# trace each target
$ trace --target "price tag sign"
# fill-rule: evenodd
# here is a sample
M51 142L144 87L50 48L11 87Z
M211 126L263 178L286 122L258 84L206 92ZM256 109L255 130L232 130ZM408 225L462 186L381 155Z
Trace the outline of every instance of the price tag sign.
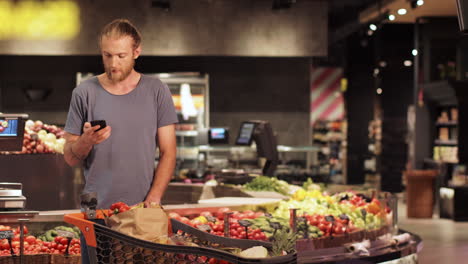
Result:
M361 209L361 212L364 219L366 219L367 211L365 209Z
M205 216L205 218L206 218L208 222L213 222L214 223L218 220L214 217L212 216Z
M239 225L243 227L248 227L252 225L252 223L250 221L246 220L238 220Z
M326 216L325 215L325 220L328 222L334 222L335 220L334 216L330 215Z
M6 239L11 238L15 235L14 234L12 230L6 230L4 231L0 231L0 239Z
M201 225L198 225L197 228L202 231L209 232L213 229L208 225L204 224Z
M270 227L272 227L274 229L281 229L281 224L278 222L270 222Z
M61 230L57 230L58 237L59 236L67 238L74 238L75 236L75 234L73 232Z
M338 217L342 220L349 220L349 218L346 214L342 214Z

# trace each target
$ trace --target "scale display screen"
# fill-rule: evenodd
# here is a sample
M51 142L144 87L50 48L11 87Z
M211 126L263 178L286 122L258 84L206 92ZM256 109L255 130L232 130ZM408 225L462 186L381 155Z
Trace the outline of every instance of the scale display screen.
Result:
M27 120L28 116L27 114L4 114L0 113L0 151L22 151L23 139L24 138L25 120Z
M209 136L208 141L209 139L209 144L228 144L229 138L229 130L226 128L210 128L208 137Z
M1 119L0 117L0 137L16 137L18 134L18 119L14 118Z
M241 125L238 136L236 140L236 144L239 145L252 145L253 135L255 128L256 124L251 122L243 122Z

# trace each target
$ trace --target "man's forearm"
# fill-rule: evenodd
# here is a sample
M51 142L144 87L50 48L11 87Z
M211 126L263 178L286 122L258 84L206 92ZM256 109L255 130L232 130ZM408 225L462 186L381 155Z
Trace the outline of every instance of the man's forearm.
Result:
M150 190L148 194L147 199L149 198L153 201L160 202L169 182L171 180L174 170L176 157L175 152L170 154L168 153L161 153L160 160L156 169L153 182Z
M92 148L92 146L90 146L81 141L81 137L80 136L77 140L68 142L68 140L66 144L64 150L65 159L70 166L74 166L78 164L85 159L88 155Z

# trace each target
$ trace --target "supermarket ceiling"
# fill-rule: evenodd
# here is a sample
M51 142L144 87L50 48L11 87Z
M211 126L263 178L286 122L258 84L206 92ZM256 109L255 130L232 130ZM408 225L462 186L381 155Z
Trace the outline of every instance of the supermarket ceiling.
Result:
M395 15L395 20L386 22L397 23L414 23L418 17L457 16L456 0L425 0L421 1L411 0L382 0L380 1L376 1L370 6L361 12L360 11L359 20L362 23L366 23L375 19L381 14L387 11L391 14ZM406 14L402 15L398 15L398 9L406 9ZM416 5L419 3L424 3L420 6Z

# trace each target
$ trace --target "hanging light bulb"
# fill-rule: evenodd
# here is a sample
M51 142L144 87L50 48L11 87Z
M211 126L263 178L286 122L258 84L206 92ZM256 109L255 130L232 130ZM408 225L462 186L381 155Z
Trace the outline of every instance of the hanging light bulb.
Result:
M397 13L400 15L403 15L407 14L407 10L403 8L399 9L398 9Z

